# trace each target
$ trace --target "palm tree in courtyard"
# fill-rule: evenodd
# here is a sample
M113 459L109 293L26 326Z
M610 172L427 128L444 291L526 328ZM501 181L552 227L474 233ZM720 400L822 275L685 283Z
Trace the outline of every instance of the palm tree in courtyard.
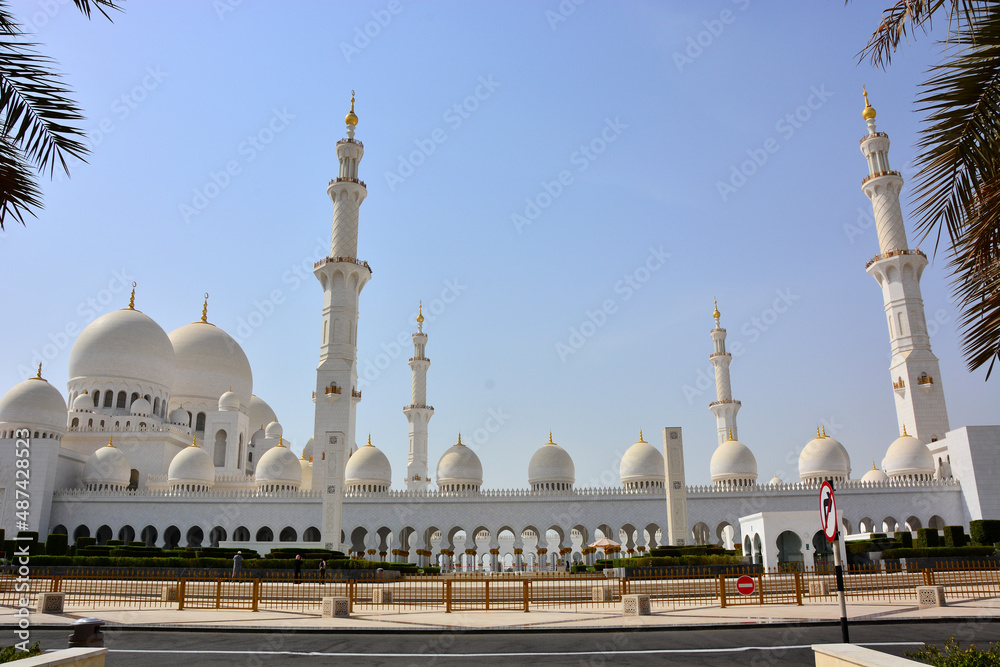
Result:
M82 160L89 151L80 140L84 132L71 124L83 119L80 109L69 96L70 91L53 68L55 61L37 52L37 44L24 41L26 35L6 3L0 2L0 124L0 230L10 217L24 224L24 215L42 207L42 197L37 175L47 172L51 178L57 165L68 174L67 157L75 157ZM90 19L92 7L110 20L107 9L120 9L113 0L73 0L77 8Z
M861 59L869 58L873 66L887 68L896 49L919 29L926 33L935 18L949 22L941 62L931 69L917 96L919 110L927 114L918 144L916 187L913 195L916 206L918 234L935 237L935 250L939 249L944 231L960 313L959 322L963 339L964 354L970 371L987 366L987 380L1000 354L1000 3L986 0L900 0L883 12L882 21L861 53Z

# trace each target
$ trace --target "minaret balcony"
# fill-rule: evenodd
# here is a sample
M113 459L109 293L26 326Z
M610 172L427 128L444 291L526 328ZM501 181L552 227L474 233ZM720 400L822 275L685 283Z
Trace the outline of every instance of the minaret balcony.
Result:
M359 400L362 398L362 391L357 390L353 388L352 389L352 398Z
M434 410L433 406L426 405L422 404L411 404L403 407L403 411L418 409L426 409L432 411Z
M336 263L351 263L363 267L371 273L373 273L368 263L365 261L360 260L354 257L344 256L338 256L336 257L327 257L318 261L314 265L314 269L317 269L327 264Z
M337 145L345 144L346 143L359 145L363 148L364 146L362 141L351 138L345 138L337 141Z
M358 184L366 188L365 182L357 178L353 177L335 177L337 178L331 179L328 185L332 185L335 183L344 182L348 182Z
M920 388L926 391L929 391L933 389L933 383L934 385L933 377L929 376L924 372L920 377L917 378L917 383Z
M731 354L727 352L718 352L710 355L710 359L717 357L723 357L721 356L731 357Z
M873 132L861 138L859 143L863 143L868 140L874 137L889 137L885 132Z
M711 407L722 404L730 404L741 405L741 401L733 399L725 399L719 400L709 403L709 407Z
M913 255L919 256L926 259L926 254L918 249L906 249L904 248L891 251L877 255L866 263L866 269L878 261L896 256Z
M893 170L889 170L885 171L881 171L873 173L866 177L862 181L862 185L873 179L885 176L892 176L901 177L900 172Z

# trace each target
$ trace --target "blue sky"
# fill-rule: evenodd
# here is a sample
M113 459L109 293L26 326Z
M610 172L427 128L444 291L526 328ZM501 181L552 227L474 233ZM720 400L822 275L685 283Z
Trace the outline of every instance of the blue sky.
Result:
M123 282L138 281L137 305L169 332L200 317L202 293L210 292L209 319L241 341L254 369L254 391L273 407L297 450L310 435L322 296L310 265L328 252L332 210L324 188L336 171L335 142L343 136L351 89L357 90L358 137L367 147L360 171L370 193L361 210L359 254L375 272L361 297L358 432L388 453L397 489L405 473L411 344L417 301L424 300L428 336L431 470L458 433L480 453L487 487L524 487L528 460L549 434L574 456L578 486L617 484L618 459L642 430L657 445L664 425L684 427L688 483L706 483L715 436L709 361L712 300L717 297L730 343L742 345L731 366L734 397L743 401L739 436L756 454L761 479L797 480L797 455L820 423L847 446L857 478L897 435L888 368L889 347L880 291L863 266L878 251L869 202L861 192L862 83L893 142L890 159L909 181L920 117L913 104L919 82L938 55L930 37L918 36L883 73L856 56L879 21L880 3L702 2L698 3L546 2L134 2L110 24L99 18L87 22L67 1L15 2L15 8L63 70L86 114L92 156L66 177L45 183L45 211L0 235L0 270L6 290L0 386L15 385L42 352L48 379L64 391L73 334L102 313L128 304ZM1000 390L962 363L945 255L938 255L924 274L922 286L933 348L941 362L951 426L997 422Z

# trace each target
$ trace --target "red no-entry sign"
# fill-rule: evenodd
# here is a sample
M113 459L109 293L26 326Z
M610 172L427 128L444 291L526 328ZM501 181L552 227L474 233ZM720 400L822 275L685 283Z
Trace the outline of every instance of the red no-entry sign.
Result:
M748 575L742 575L737 581L736 585L737 591L743 595L750 595L754 593L755 589L755 582L754 578Z

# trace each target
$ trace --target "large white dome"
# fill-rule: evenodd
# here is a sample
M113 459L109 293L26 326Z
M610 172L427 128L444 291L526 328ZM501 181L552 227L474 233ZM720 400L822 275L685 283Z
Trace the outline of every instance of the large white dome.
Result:
M123 453L109 442L109 444L99 448L87 459L82 476L82 481L85 487L110 488L123 488L129 486L131 475L130 464Z
M438 462L437 471L437 484L440 489L446 491L479 490L482 484L482 465L476 453L462 443L459 435L458 443L447 449Z
M391 467L388 459L382 451L372 445L369 437L368 444L360 448L348 459L345 470L345 480L348 488L358 488L365 490L383 491L388 489L391 484Z
M756 460L751 450L744 443L731 438L719 445L713 454L710 464L711 480L715 483L745 485L752 485L757 481L758 472Z
M634 486L663 486L665 478L664 457L659 450L643 440L642 434L640 431L640 439L627 450L621 460L619 469L621 483L627 487Z
M882 466L889 478L906 478L929 479L935 474L935 465L933 456L927 446L916 438L905 433L905 428L903 434L890 445L882 462Z
M48 382L40 377L34 377L15 385L0 400L0 422L16 426L23 426L34 430L39 429L64 433L66 428L68 407L60 392Z
M88 325L77 338L72 349L69 362L69 381L71 385L89 378L110 378L146 382L168 388L172 387L175 377L175 356L171 341L161 327L152 319L138 310L124 308L101 316Z
M850 460L848 452L841 443L833 438L826 435L825 428L823 433L807 443L800 454L799 461L799 473L802 481L818 481L827 479L840 480L848 479L850 474Z
M176 375L172 389L173 404L198 403L213 407L217 405L220 397L230 389L239 397L241 409L247 410L251 401L252 389L252 373L248 359L239 344L223 330L207 322L196 322L176 329L168 335L175 353Z
M575 483L575 467L571 457L562 447L552 441L552 436L550 432L548 442L542 445L533 455L528 465L528 477L529 485L534 489L568 489Z
M258 487L283 487L300 488L302 481L302 472L299 460L291 450L280 441L278 445L271 448L261 456L255 468L255 478Z
M257 430L262 429L272 422L277 420L275 413L269 405L256 395L252 395L250 400L248 412L249 424L251 433L255 433Z
M168 469L168 482L172 487L186 485L190 485L198 488L205 487L213 487L215 480L215 469L214 464L209 454L199 446L193 444L178 452L173 458Z

